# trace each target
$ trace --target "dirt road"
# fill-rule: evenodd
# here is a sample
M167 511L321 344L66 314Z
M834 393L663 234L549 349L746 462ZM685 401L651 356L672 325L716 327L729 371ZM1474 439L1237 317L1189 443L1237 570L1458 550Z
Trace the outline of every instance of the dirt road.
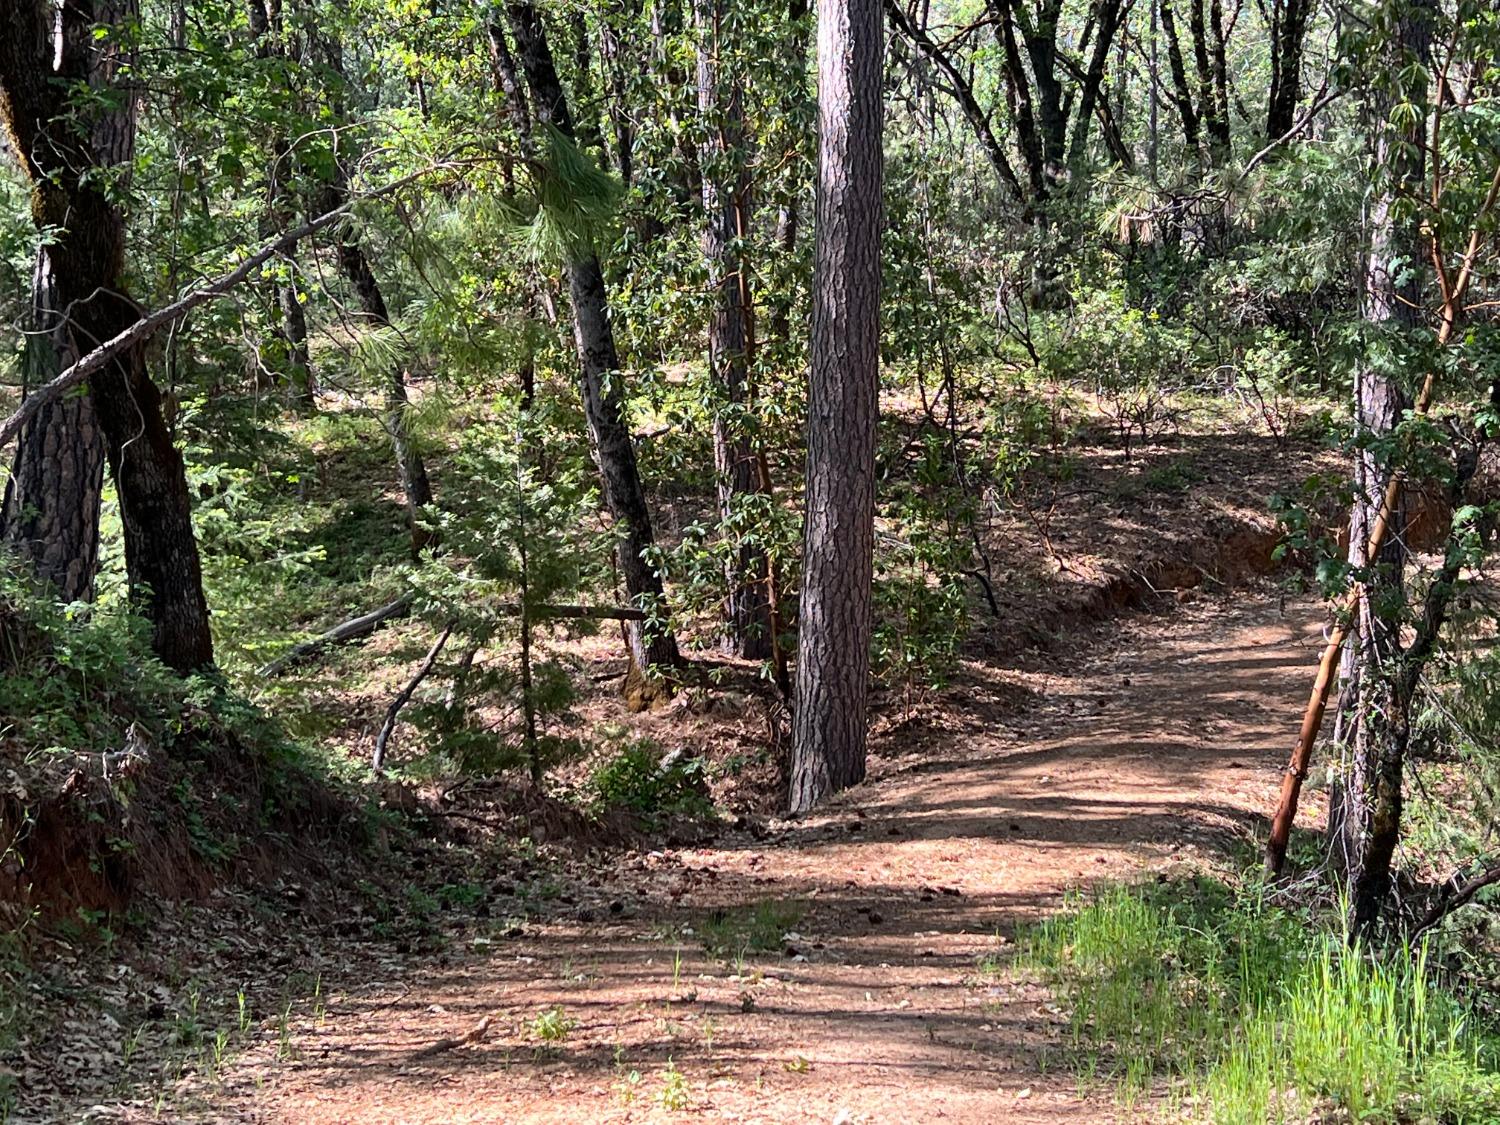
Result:
M215 1112L225 1120L297 1123L607 1122L694 1119L758 1122L1102 1122L1125 1116L1106 1089L1083 1093L1064 1062L1059 1016L1041 989L980 969L1019 922L1059 903L1070 889L1222 857L1269 808L1317 648L1318 610L1262 590L1187 602L1168 615L1130 618L1098 634L1094 656L1069 674L1036 674L1037 701L1020 715L993 717L981 673L921 748L888 736L866 784L808 819L700 848L629 857L594 886L564 889L575 914L464 950L444 967L433 964L328 1000L326 1011L295 1028L295 1051L254 1050L224 1074Z

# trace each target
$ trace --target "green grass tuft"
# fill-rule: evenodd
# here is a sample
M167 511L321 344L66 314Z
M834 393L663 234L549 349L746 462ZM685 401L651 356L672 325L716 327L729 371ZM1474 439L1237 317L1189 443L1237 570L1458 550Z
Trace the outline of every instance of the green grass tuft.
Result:
M1129 1102L1164 1085L1216 1125L1256 1125L1324 1120L1331 1110L1342 1120L1369 1122L1500 1122L1500 1075L1496 1074L1496 1041L1477 1025L1469 1009L1431 982L1425 950L1392 950L1377 956L1251 893L1237 895L1219 883L1200 881L1141 889L1115 887L1070 902L1068 911L1023 934L1016 965L1049 981L1069 1014L1072 1062L1084 1080L1112 1080Z

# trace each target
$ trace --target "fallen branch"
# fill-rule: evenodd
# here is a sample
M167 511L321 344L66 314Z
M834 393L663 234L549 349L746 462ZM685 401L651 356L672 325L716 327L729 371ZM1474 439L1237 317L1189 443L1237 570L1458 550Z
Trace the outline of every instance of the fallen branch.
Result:
M491 1017L487 1015L480 1019L472 1029L462 1036L441 1039L427 1047L414 1052L409 1058L416 1060L434 1056L454 1048L479 1042L487 1037L491 1024Z
M273 678L315 656L327 647L367 637L386 622L406 616L410 612L414 596L407 594L374 610L338 624L316 637L295 646L281 657L263 666L257 673L262 678Z
M1437 925L1444 917L1468 903L1481 891L1500 882L1500 861L1477 873L1465 883L1459 886L1460 873L1456 872L1445 883L1436 900L1411 935L1414 940Z
M410 614L414 596L407 594L384 606L336 625L322 634L297 645L281 657L261 667L257 674L262 678L275 678L291 668L305 662L330 646L367 637L383 624ZM649 617L645 612L633 607L560 604L532 606L530 612L534 620L589 619L596 620L643 621ZM520 603L501 603L491 608L500 614L519 615Z
M377 736L372 757L372 768L377 773L382 771L387 747L401 711L410 700L416 689L430 673L454 629L454 625L451 621L439 635L416 672L390 705L383 724Z

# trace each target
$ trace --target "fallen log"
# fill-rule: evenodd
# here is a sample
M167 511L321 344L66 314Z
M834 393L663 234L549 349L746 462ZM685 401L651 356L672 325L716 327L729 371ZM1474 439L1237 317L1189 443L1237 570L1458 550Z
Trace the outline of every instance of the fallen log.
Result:
M414 595L407 594L384 606L336 625L318 636L296 645L285 654L261 667L256 674L262 679L274 678L316 656L328 647L368 637L384 624L408 615L413 605ZM646 620L648 615L640 609L623 606L594 606L573 604L531 606L529 611L535 621L567 619L637 621ZM493 607L497 612L508 615L519 615L520 603L501 603Z
M275 678L291 668L308 661L328 647L367 637L375 632L381 625L409 614L413 603L413 595L407 594L375 610L340 623L316 637L295 646L285 654L259 669L258 674L261 678Z

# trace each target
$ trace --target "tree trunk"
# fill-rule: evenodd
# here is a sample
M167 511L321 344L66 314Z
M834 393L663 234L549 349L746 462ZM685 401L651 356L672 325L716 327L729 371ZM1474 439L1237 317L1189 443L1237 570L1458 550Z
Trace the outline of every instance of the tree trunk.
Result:
M424 459L416 448L410 431L408 390L404 365L394 363L387 372L385 390L385 425L391 441L399 479L405 501L413 557L433 543L432 533L421 524L423 510L432 503L433 495ZM387 306L354 227L347 224L340 233L338 255L341 271L356 293L367 323L376 328L388 328L390 322Z
M285 350L283 373L292 403L300 412L311 413L316 409L315 389L311 363L305 312L300 300L297 280L297 248L294 244L281 255L289 270L287 277L276 280L273 287L282 322L277 333ZM271 138L271 155L266 168L265 207L260 226L261 238L268 238L290 226L295 208L294 190L289 186L295 158L285 132L278 128ZM261 60L285 57L279 3L262 0L247 0L247 17L257 58Z
M6 6L0 25L0 102L31 190L33 216L39 228L60 231L48 248L57 307L69 311L71 346L110 339L139 318L139 309L123 292L125 223L117 206L101 187L98 170L129 165L135 138L135 98L113 84L125 50L117 33L139 14L129 0L99 0L56 8L47 0L28 0ZM164 663L182 672L212 663L212 645L184 466L162 414L160 392L147 373L142 348L126 350L89 379L90 396L119 495L130 594L151 622L153 648ZM73 105L72 84L81 81L111 93L83 111Z
M715 300L709 326L709 363L714 405L714 445L719 511L727 534L741 540L727 569L728 592L725 608L726 644L730 651L749 659L767 659L772 651L767 561L764 552L733 527L744 498L761 492L755 450L746 433L750 362L754 344L751 288L743 256L748 234L739 224L750 215L750 181L744 148L743 96L737 78L721 74L723 23L728 7L726 0L695 0L699 108L706 127L706 142L701 146L704 219L703 247Z
M1365 218L1367 249L1363 310L1371 357L1356 372L1356 418L1360 439L1350 531L1350 562L1368 570L1345 663L1338 710L1344 763L1329 817L1335 856L1347 869L1351 932L1365 933L1378 918L1389 888L1391 861L1399 835L1402 806L1402 773L1411 720L1397 693L1405 552L1399 536L1390 536L1375 560L1365 558L1365 545L1396 466L1369 446L1393 433L1408 404L1397 369L1413 338L1421 333L1423 236L1415 216L1401 202L1423 191L1426 112L1415 113L1400 134L1385 123L1396 95L1383 93L1368 110L1376 137L1372 163L1383 182L1371 198ZM1426 61L1431 31L1428 12L1417 5L1400 17L1390 60L1393 75L1410 71L1414 60ZM1417 68L1419 88L1405 92L1417 106L1426 109L1426 68ZM1399 499L1391 526L1403 527Z
M8 549L28 562L65 602L91 600L97 569L100 505L105 449L91 397L74 395L44 406L21 434L6 489L0 523L0 536ZM68 313L60 302L50 247L44 246L38 253L32 287L32 305L24 357L27 387L44 384L77 359Z
M1161 29L1166 40L1169 66L1172 78L1174 99L1182 124L1185 148L1195 156L1200 155L1200 122L1188 80L1174 13L1170 0L1159 0L1158 8L1161 19Z
M291 247L284 256L292 270L292 278L278 282L276 286L277 301L282 315L281 331L286 348L287 380L293 405L303 413L312 414L316 408L315 390L310 355L305 311L299 296L299 289L294 279L297 268L296 259L296 247ZM277 214L278 224L268 224L264 233L268 236L285 227L292 219L289 211L281 211Z
M865 776L872 578L876 427L878 420L883 48L880 0L818 0L819 142L815 267L809 388L803 584L800 604L798 668L789 803L793 812L807 811L831 793L860 781Z
M1286 135L1294 127L1296 108L1301 95L1301 73L1303 49L1308 21L1313 7L1309 0L1270 0L1270 49L1271 73L1267 107L1266 140L1271 141Z
M589 247L573 245L566 266L573 314L575 344L580 362L580 389L595 461L599 470L605 502L614 520L618 536L617 564L630 599L648 610L665 612L662 580L647 558L654 545L654 535L626 417L618 353L609 315L606 289L598 255ZM509 4L507 10L519 62L532 95L535 117L571 140L575 137L572 119L538 12L532 4ZM664 675L680 663L675 637L669 629L646 622L624 622L623 631L632 662L624 690L632 706L645 708L671 696L671 680Z
M423 509L432 504L433 496L425 461L415 446L410 430L407 373L403 364L394 362L385 373L385 427L391 439L398 476L405 502L413 558L433 543L433 534L421 524ZM357 225L350 220L339 227L337 254L340 272L353 290L366 323L377 330L392 327L389 310L362 243ZM350 196L346 168L350 161L350 145L336 142L331 178L323 190L322 211L330 211L347 204ZM317 44L326 64L341 84L346 81L340 43L322 38ZM335 121L344 119L342 91L331 99Z

